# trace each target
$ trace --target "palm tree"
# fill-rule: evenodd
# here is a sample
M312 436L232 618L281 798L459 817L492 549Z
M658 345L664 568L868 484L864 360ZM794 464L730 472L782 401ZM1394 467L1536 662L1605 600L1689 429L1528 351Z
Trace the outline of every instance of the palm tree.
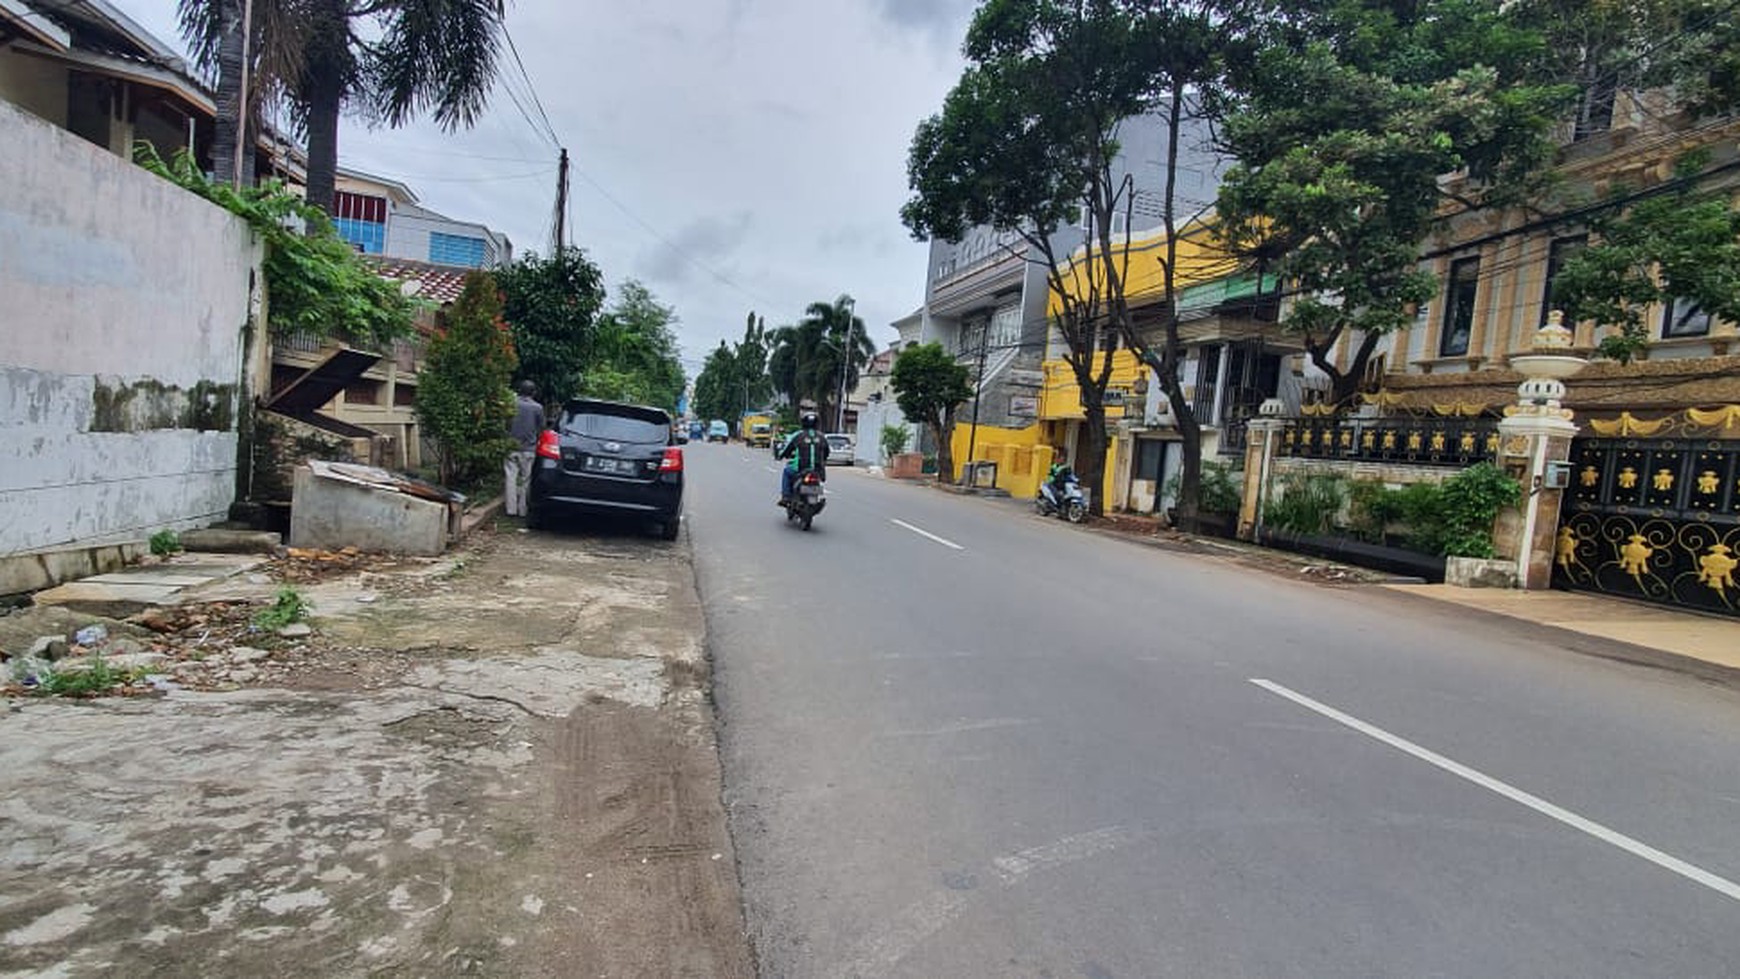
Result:
M832 303L814 302L807 307L804 319L795 325L783 327L771 334L774 345L769 361L769 372L777 389L786 394L794 403L813 401L824 424L832 424L837 417L843 369L847 389L855 385L860 369L875 352L875 345L866 333L863 321L854 315L850 297L842 296Z
M251 186L254 180L253 132L257 132L261 108L284 95L284 79L299 74L306 23L285 0L254 0L249 19L251 41L243 45L244 0L179 0L178 13L181 27L197 65L216 75L216 114L212 152L212 168L217 182ZM248 71L247 130L243 132L239 108L244 61ZM235 172L238 144L248 147L240 156L241 172Z
M253 0L255 23L253 35L255 90L284 98L308 140L307 200L331 213L337 165L339 117L348 104L362 108L369 119L395 128L426 111L446 130L473 125L484 109L496 74L504 0ZM182 30L202 67L219 72L219 85L239 84L240 34L233 15L244 0L179 0ZM235 88L219 95L234 106Z

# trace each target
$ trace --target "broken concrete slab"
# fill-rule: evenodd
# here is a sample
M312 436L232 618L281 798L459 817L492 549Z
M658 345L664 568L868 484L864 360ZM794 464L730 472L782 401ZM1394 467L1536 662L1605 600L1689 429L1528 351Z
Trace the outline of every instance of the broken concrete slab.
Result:
M70 582L38 593L33 598L37 606L61 606L80 613L122 618L138 614L149 608L178 604L193 590L253 569L263 563L263 558L249 555L214 555L192 561L180 560L138 567Z
M313 463L295 470L289 542L292 547L337 550L350 546L365 551L431 556L440 555L446 546L450 513L449 505L402 493L390 487L354 481L321 464Z
M188 552L272 554L282 543L280 535L274 532L212 528L184 532L178 536L182 547Z
M152 634L149 630L111 618L83 613L73 609L57 606L33 606L0 617L0 649L13 654L24 654L40 637L57 636L65 641L76 631L92 625L102 625L110 637L149 638Z

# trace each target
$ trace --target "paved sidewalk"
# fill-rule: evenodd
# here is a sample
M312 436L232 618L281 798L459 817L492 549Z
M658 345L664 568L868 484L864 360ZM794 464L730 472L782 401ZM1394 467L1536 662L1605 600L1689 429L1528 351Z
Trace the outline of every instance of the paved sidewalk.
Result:
M1396 591L1538 624L1740 671L1740 620L1730 620L1662 608L1622 599L1559 591L1522 591L1457 587L1448 585L1416 585L1398 584L1382 586Z

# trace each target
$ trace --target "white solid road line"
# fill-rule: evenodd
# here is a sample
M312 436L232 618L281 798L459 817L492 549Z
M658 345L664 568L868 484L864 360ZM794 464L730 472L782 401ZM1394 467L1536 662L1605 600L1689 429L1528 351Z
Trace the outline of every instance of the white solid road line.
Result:
M1630 837L1432 751L1267 679L1251 678L1253 684L1316 712L1330 719L1616 847L1689 879L1734 900L1740 900L1740 885L1647 845Z
M898 519L890 518L890 522L921 536L954 550L964 550L964 547L953 542Z

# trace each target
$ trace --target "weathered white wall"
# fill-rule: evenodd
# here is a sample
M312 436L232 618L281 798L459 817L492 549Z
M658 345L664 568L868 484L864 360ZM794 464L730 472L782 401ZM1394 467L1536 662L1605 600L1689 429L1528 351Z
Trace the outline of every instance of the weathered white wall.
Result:
M222 517L234 495L242 338L260 252L241 220L106 151L0 100L0 349L0 555L144 537L160 529L198 524Z

